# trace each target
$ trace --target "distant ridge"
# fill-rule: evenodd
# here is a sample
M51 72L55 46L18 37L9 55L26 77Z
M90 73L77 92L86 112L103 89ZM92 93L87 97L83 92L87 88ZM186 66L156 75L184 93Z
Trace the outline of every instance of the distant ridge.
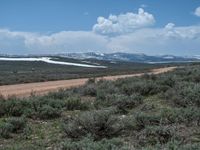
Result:
M200 57L195 56L193 57L186 57L170 55L163 55L151 56L141 53L134 53L136 54L128 53L121 53L121 52L106 54L108 53L100 53L92 52L89 52L85 53L73 53L61 54L58 56L64 57L78 59L96 59L101 60L118 61L136 62L147 63L163 63L180 62L198 62L200 61Z
M121 52L111 53L104 53L92 52L89 52L85 53L66 53L58 54L34 55L12 55L0 54L0 57L26 57L44 57L42 56L50 57L48 56L55 57L62 57L76 59L84 60L87 59L95 59L99 60L116 61L136 62L141 63L164 63L183 62L200 62L200 57L199 55L193 56L183 56L165 55L160 55L152 56L141 53L125 53Z

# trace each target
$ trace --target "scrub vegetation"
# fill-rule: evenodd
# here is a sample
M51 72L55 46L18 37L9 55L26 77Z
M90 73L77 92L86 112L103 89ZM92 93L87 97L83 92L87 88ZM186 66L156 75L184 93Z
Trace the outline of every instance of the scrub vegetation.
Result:
M175 71L157 75L146 75L139 77L135 77L120 79L113 81L104 81L106 80L95 81L95 78L88 80L86 85L68 90L61 89L58 92L50 93L44 96L32 96L28 98L20 99L13 96L6 99L0 97L0 149L7 150L37 150L41 149L80 150L156 150L164 149L168 150L198 150L200 147L200 65L197 64L175 69Z

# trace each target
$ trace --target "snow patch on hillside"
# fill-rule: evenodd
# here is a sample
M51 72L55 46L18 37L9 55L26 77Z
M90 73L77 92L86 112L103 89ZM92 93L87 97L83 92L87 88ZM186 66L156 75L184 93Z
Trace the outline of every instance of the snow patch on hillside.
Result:
M50 59L52 58L47 57L35 58L14 58L4 57L0 57L0 61L39 61L51 64L65 65L74 66L82 67L95 68L107 68L106 66L88 65L90 64L73 63L69 62L56 61Z

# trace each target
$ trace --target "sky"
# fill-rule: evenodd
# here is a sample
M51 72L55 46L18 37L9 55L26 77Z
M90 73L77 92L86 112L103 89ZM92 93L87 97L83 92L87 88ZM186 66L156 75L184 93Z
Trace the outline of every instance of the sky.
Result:
M183 56L200 55L200 0L114 0L0 0L0 54L51 54L77 52L94 52L111 53L116 52L139 53L144 53L150 55L160 55L169 54Z

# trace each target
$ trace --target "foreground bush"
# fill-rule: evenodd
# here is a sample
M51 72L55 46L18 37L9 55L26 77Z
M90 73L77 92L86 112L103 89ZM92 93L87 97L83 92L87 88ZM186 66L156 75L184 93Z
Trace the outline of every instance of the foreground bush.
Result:
M170 109L166 109L162 110L161 114L160 114L162 118L162 122L166 124L171 124L175 123L182 124L186 124L188 126L199 126L200 124L200 109L196 107L189 107L187 108L182 108Z
M144 96L152 95L156 94L160 92L160 90L158 86L155 82L151 81L147 81L141 80L140 81L127 83L122 85L121 89L125 94L130 95L137 93L138 93Z
M138 129L143 129L147 126L152 126L165 125L180 124L184 124L187 126L199 126L200 124L200 110L196 107L190 107L186 108L182 108L166 109L166 108L161 110L161 111L156 113L156 114L138 113L133 116L135 118L135 122Z
M137 138L138 138L138 141L139 145L144 146L149 145L164 144L168 142L172 139L174 133L173 129L167 126L168 127L162 126L150 126L146 128L141 132L140 133Z
M72 95L72 92L68 90L60 89L56 92L52 92L48 93L45 97L53 99L63 99L67 98Z
M42 119L51 119L55 118L60 117L61 114L63 110L71 110L69 111L76 110L85 110L89 109L90 105L90 104L86 102L82 102L80 98L71 96L64 99L56 99L51 98L47 96L41 97L34 97L36 96L25 99L20 99L13 97L10 98L6 100L0 100L0 117L3 116L12 116L17 117L24 116L37 119L37 118ZM54 95L54 97L58 97L59 93L57 96ZM62 95L63 95L62 91L58 91L62 93L61 95Z
M129 96L121 94L110 94L106 95L104 99L101 98L100 100L98 97L94 103L94 104L97 108L101 107L99 108L106 107L116 107L119 111L119 112L123 113L127 113L129 109L135 108L136 107L143 103L143 97L141 95L137 94Z
M119 88L116 86L115 85L113 81L103 80L99 80L101 81L98 81L96 85L97 87L97 98L102 99L100 98L104 98L105 95L110 94L121 93Z
M57 118L61 116L61 110L54 108L48 105L45 105L41 107L38 111L38 112L35 113L36 117L40 118L41 119L52 119Z
M96 140L99 140L105 138L110 138L116 136L118 136L123 129L123 125L120 119L114 116L113 117L113 112L106 110L100 110L98 111L84 112L78 116L68 119L63 126L64 131L67 136L71 138L80 138L89 134Z
M136 127L137 125L138 130L140 130L146 127L147 126L155 126L160 124L162 120L161 121L161 117L160 115L150 114L143 113L139 113L135 115Z
M89 83L87 84L80 89L80 91L81 95L86 96L96 96L97 94L97 85L93 83Z
M25 111L31 107L31 102L28 101L24 99L19 99L15 97L11 97L6 100L2 99L4 100L0 100L0 116L14 116L18 117L24 114Z
M100 141L94 141L94 139L90 137L86 137L84 138L80 141L76 142L72 141L67 141L62 144L62 150L127 150L129 149L124 146L123 147L123 143L121 139L113 139L107 140L109 139L103 139Z
M168 91L166 94L164 94L165 99L167 100L176 106L181 107L196 106L200 107L200 84L189 83L187 82L184 82L177 84L175 87L169 90Z
M10 118L8 119L7 119L1 123L0 124L0 137L7 138L9 138L11 135L11 133L19 133L23 132L23 130L26 126L26 122L24 118Z
M86 102L82 102L80 97L71 97L65 100L65 109L68 110L72 111L73 110L86 110L90 108L90 104Z
M169 141L168 143L164 144L160 144L149 146L151 145L149 145L144 148L140 148L143 150L199 150L200 145L199 143L195 143L183 144L182 142L174 140Z

